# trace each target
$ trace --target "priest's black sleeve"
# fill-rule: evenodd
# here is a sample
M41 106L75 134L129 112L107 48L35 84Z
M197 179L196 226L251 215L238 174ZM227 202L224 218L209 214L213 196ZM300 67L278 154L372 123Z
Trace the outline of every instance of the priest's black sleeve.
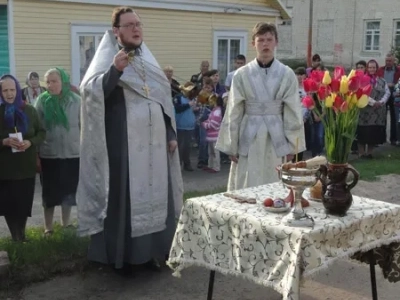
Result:
M112 92L117 86L119 80L123 73L123 72L120 71L116 69L114 65L111 65L111 66L108 71L104 74L103 78L103 82L102 82L104 94L105 99L109 97Z

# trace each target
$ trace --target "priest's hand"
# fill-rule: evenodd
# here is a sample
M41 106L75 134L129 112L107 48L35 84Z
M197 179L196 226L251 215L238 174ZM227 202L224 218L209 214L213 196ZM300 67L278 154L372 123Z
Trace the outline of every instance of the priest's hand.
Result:
M118 71L123 72L126 67L127 67L129 63L129 59L128 54L123 50L121 50L114 56L113 63L115 67Z
M229 156L230 160L235 163L238 163L238 156L234 155L230 155L232 156Z
M286 156L286 160L288 161L292 161L295 155L293 154L289 154Z
M175 149L176 151L177 146L177 142L176 140L172 140L168 142L168 150L171 154L174 153Z

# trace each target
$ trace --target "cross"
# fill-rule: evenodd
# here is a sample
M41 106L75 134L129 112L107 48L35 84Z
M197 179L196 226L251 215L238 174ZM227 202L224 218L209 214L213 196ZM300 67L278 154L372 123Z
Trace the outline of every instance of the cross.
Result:
M142 88L142 90L146 93L146 97L149 97L149 94L150 90L147 84L145 84Z

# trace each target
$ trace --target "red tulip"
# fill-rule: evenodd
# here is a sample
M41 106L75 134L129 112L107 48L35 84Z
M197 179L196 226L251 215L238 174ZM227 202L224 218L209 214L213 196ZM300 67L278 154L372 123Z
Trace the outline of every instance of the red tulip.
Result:
M336 79L332 79L331 85L330 85L332 92L339 92L340 88L340 80Z
M349 79L348 87L349 91L350 91L354 92L358 90L360 86L360 81L361 81L360 77L356 76L353 76L353 77Z
M360 70L356 70L355 72L355 76L360 77L361 77L365 76L365 72Z
M349 107L347 102L345 101L341 104L340 109L341 112L345 112L347 111Z
M325 72L320 70L315 70L311 72L310 77L312 79L317 83L319 84L321 83L323 78L325 74Z
M339 80L341 80L342 76L346 75L345 74L345 69L341 66L337 66L336 68L335 66L334 73L334 79Z
M331 87L327 86L321 85L318 90L317 92L319 100L321 101L325 100L326 97L331 93L330 88Z
M345 102L338 94L335 98L333 106L334 107L337 109L340 109L343 103L344 102Z
M303 81L303 86L306 93L313 93L317 91L318 90L318 86L317 82L310 78L308 78Z
M313 109L315 104L314 105L314 101L312 97L308 95L306 96L302 99L302 103L304 107L309 109Z
M369 84L365 86L362 88L363 95L364 94L366 95L369 96L372 90L372 86Z
M364 75L360 77L360 87L362 88L368 85L370 85L371 79L368 75Z
M363 92L362 88L359 88L356 92L357 99L360 99L363 94Z

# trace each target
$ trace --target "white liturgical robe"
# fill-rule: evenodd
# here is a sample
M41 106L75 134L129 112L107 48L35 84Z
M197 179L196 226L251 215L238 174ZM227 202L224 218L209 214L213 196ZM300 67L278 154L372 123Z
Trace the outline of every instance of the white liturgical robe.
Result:
M297 152L305 151L305 138L301 104L298 92L298 81L293 71L275 58L270 68L261 68L256 59L238 70L234 75L228 101L227 107L216 146L217 149L229 155L239 156L238 163L232 162L228 185L228 190L235 190L275 182L279 180L276 168L287 154L294 154L297 145Z

